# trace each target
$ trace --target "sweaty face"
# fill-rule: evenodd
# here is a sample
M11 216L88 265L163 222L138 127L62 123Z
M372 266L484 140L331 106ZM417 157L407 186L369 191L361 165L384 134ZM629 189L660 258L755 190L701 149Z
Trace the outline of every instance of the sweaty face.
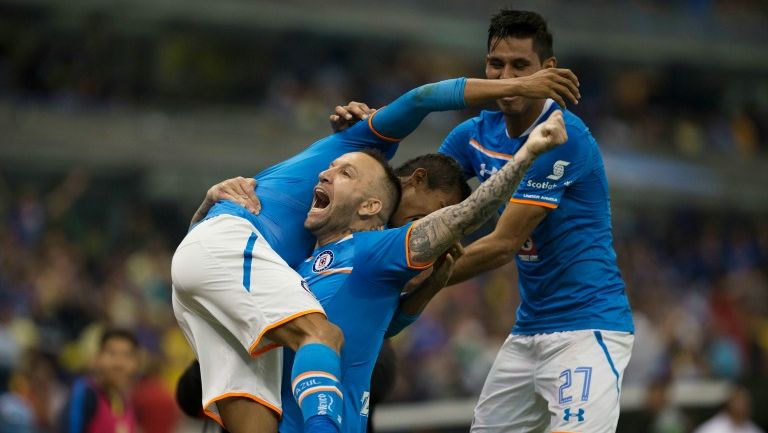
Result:
M485 70L487 79L499 79L520 77L530 75L544 68L541 60L533 48L533 38L524 39L509 37L502 39L494 39L491 43L491 48L486 58L486 66ZM526 112L534 102L533 100L517 96L496 100L500 110L505 114L520 114Z
M341 233L347 229L360 218L358 211L363 203L370 198L375 185L385 174L383 169L375 159L363 153L353 152L341 156L332 163L328 169L320 173L318 183L315 188L312 205L303 226L317 236L329 233Z
M408 223L424 217L427 215L444 207L459 203L461 201L459 193L451 193L440 190L432 190L427 188L409 187L404 187L400 203L397 209L390 219L389 224L392 227L401 227Z
M98 372L108 386L112 386L124 389L128 387L137 371L138 367L138 356L137 349L130 341L120 338L113 338L107 340L97 356L96 363L96 367Z

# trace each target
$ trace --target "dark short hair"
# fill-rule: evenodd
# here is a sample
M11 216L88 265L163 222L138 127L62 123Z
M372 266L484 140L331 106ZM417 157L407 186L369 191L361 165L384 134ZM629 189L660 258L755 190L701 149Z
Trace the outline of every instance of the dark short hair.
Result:
M381 216L383 222L387 222L396 209L400 201L402 190L401 184L399 179L383 153L376 149L372 149L368 148L361 151L361 152L375 159L380 165L384 171L385 175L385 179L382 185L387 195L385 199L389 202L385 202Z
M420 156L407 161L394 170L395 174L401 177L406 177L410 175L418 168L424 168L427 172L427 185L430 190L440 190L449 193L457 193L462 201L471 195L471 189L467 182L462 168L458 162L452 157L438 153L432 153Z
M139 347L138 340L134 333L129 330L120 328L110 328L105 330L101 337L99 347L100 350L103 350L108 341L115 339L122 339L129 342L135 349Z
M524 39L529 38L533 38L533 48L542 62L546 59L554 56L553 47L553 38L548 29L546 20L540 15L534 12L508 9L502 9L491 18L491 23L489 24L487 47L489 53L492 48L492 44L494 39L498 41L510 37Z

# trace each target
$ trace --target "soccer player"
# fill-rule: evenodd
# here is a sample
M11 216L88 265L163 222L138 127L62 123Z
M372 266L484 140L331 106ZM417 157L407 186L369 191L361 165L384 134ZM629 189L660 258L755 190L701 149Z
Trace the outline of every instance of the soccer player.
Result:
M278 394L281 374L281 352L270 350L284 345L297 352L291 375L298 387L307 383L294 380L309 371L322 372L330 382L315 383L300 403L307 432L338 432L341 420L337 409L322 405L320 400L339 385L339 352L343 338L338 329L325 320L324 312L301 278L289 266L297 266L311 251L314 240L311 233L303 228L303 220L312 205L313 178L336 158L348 152L370 148L377 149L390 156L395 152L398 139L412 132L429 112L456 109L505 96L518 95L537 97L558 93L569 99L576 99L576 78L569 70L548 70L534 76L507 80L450 80L423 86L405 94L362 124L320 140L298 155L256 175L264 208L257 217L236 202L220 201L207 210L208 203L203 204L197 215L206 217L191 229L174 254L172 266L174 312L201 365L204 411L234 433L275 430L281 402ZM378 215L380 204L372 200L366 209L372 215ZM319 205L333 206L325 197Z
M450 284L457 283L517 259L521 300L514 328L500 350L484 386L475 410L472 433L555 431L614 432L617 426L622 375L631 355L634 328L630 308L612 244L608 186L598 145L584 123L570 111L563 111L569 141L535 162L503 212L493 232L466 247L464 256L457 260ZM544 99L524 96L498 99L499 111L486 111L454 128L438 150L459 160L467 176L486 181L518 150L534 127L554 111L564 106L564 101L554 97ZM552 36L544 19L534 12L503 10L492 18L487 38L486 77L492 79L533 76L558 65L553 53ZM337 130L350 117L371 112L363 103L337 108L331 120Z
M566 135L561 113L556 112L534 130L526 143L505 166L461 203L446 207L402 227L378 231L397 205L400 185L399 180L384 158L372 152L348 153L335 160L329 169L320 174L313 205L304 224L317 238L317 247L310 257L296 269L307 281L332 322L340 326L345 336L345 344L341 353L341 373L344 379L340 392L330 392L318 402L323 406L344 405L342 432L361 433L366 431L372 371L386 332L398 307L401 290L410 279L428 267L466 233L470 232L494 213L508 198L517 186L526 170L537 156L565 141ZM280 425L280 433L298 433L302 428L301 412L291 397L300 403L306 392L303 383L328 382L323 373L309 372L292 380L288 376L285 368L283 389L284 415ZM370 213L372 201L381 203L374 215ZM286 351L286 365L293 361L291 351Z

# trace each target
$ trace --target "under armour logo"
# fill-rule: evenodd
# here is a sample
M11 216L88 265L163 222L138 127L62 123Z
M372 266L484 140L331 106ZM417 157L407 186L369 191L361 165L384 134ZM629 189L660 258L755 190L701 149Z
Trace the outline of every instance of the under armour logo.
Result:
M583 408L579 408L579 409L578 413L574 414L571 413L571 408L566 408L564 411L564 418L563 416L564 421L568 422L572 416L576 416L579 423L584 421L584 415L585 411Z
M479 173L480 177L491 176L497 172L498 172L498 168L496 167L492 167L492 170L487 170L485 162L480 164L480 169Z

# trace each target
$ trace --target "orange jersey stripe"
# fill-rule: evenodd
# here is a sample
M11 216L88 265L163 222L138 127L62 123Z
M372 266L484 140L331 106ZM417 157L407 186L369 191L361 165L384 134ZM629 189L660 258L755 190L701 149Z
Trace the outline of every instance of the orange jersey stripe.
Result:
M508 161L513 159L515 157L512 155L493 151L486 148L474 139L470 139L469 144L477 150L489 156L497 158L506 160Z
M432 262L425 264L420 264L411 262L410 257L409 241L410 239L411 231L415 225L412 224L408 229L405 239L405 251L407 266L412 269L421 270L426 269L432 266L434 262Z
M553 203L544 202L532 200L512 198L511 197L510 202L515 203L534 205L545 207L552 209L554 209L558 207L558 205Z
M353 269L351 268L340 268L336 269L331 269L320 272L319 273L319 274L323 275L339 273L351 273Z

